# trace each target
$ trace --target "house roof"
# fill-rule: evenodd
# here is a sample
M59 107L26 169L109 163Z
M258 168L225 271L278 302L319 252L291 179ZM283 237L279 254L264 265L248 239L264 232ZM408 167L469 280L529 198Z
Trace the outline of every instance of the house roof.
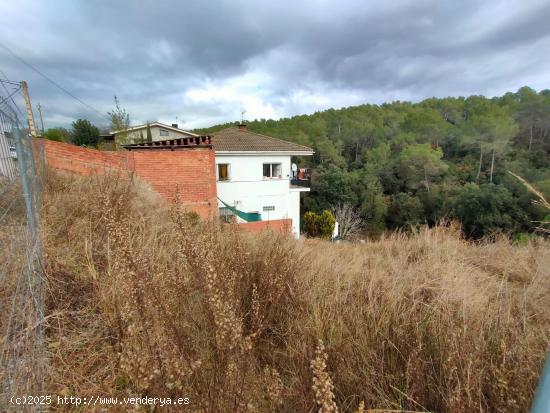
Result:
M180 138L157 141L120 145L127 150L173 150L178 149L201 148L199 147L208 148L212 148L211 140L211 136L203 136L195 135L197 136L184 137Z
M223 153L228 152L248 152L252 153L257 152L280 152L301 155L312 155L313 151L311 148L291 142L256 133L247 130L243 128L230 127L214 133L212 137L212 144L215 151Z
M188 131L166 124L159 122L153 122L148 124L151 127L156 126L173 131L188 135L189 136L201 136L189 131ZM119 130L110 132L110 134L115 134L125 132L130 132L147 128L147 124L142 124L144 125L139 125L128 128L130 129L124 130Z

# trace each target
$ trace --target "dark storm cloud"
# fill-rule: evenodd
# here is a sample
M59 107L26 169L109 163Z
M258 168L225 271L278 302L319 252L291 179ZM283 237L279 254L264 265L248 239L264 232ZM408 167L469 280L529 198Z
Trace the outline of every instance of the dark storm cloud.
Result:
M0 6L0 40L16 53L101 112L107 112L112 105L112 96L117 94L136 122L157 119L170 122L176 118L188 128L237 119L244 107L248 117L280 117L327 108L370 102L375 103L396 99L418 100L426 97L480 93L498 94L527 84L538 89L548 87L546 74L550 68L550 60L545 47L550 39L550 5L543 1L504 2L452 1L281 1L277 2L237 1L54 1L44 2L26 0ZM33 100L43 104L47 125L67 124L76 117L87 117L105 125L107 120L63 94L0 48L0 67L10 79L28 79Z

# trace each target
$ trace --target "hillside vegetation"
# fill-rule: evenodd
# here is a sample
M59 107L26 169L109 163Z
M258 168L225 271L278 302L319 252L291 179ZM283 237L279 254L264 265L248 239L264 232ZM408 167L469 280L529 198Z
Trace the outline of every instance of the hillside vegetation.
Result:
M504 237L476 244L463 238L456 225L421 228L409 234L398 232L366 244L334 244L319 240L297 241L268 232L257 235L245 234L236 227L200 221L175 205L167 209L136 185L109 177L81 178L50 175L45 183L43 215L44 266L48 282L47 302L49 374L47 386L48 394L179 397L189 397L191 402L185 411L204 412L356 412L360 406L438 412L524 412L528 409L543 361L550 331L550 249L547 241L537 239L518 247Z
M531 222L541 220L546 212L530 204L532 197L516 179L507 174L508 170L525 178L550 197L550 90L537 92L525 86L516 92L490 99L480 96L423 100L419 103L397 102L380 105L365 105L321 112L274 121L264 119L247 122L250 130L311 146L316 153L313 159L301 159L300 164L315 167L311 192L305 199L305 210L320 212L341 203L347 203L359 209L366 223L367 232L375 236L385 229L408 228L421 224L435 225L442 218L459 219L468 238L478 238L497 232L519 234L530 230ZM231 124L199 130L204 133L212 133Z

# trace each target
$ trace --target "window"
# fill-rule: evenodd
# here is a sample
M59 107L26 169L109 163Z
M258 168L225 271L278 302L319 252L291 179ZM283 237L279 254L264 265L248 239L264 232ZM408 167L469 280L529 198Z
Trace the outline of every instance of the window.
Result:
M282 168L280 163L265 163L267 164L263 164L263 177L266 178L281 178L282 176Z
M169 131L164 129L160 129L160 136L169 136Z
M230 178L229 174L230 168L229 164L218 164L217 167L217 177L218 181L228 181Z
M264 206L263 209L264 212L269 211L275 211L275 206Z
M221 221L229 223L230 222L234 222L236 218L235 217L232 210L226 207L220 207L219 210L219 216Z

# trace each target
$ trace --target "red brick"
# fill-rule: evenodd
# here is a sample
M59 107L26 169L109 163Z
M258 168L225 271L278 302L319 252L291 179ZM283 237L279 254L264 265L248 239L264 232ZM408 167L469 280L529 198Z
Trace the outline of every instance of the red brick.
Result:
M291 232L292 224L292 219L278 219L280 220L262 221L242 223L238 226L250 232L259 232L265 230L270 230L277 233L283 233L288 234Z
M185 207L206 218L216 216L218 212L216 196L215 165L215 155L212 149L198 149L174 151L157 150L139 151L104 152L59 142L37 139L33 139L33 146L35 157L39 158L42 152L46 163L51 168L85 175L118 172L121 177L130 171L147 183L166 200L171 201L176 195Z

